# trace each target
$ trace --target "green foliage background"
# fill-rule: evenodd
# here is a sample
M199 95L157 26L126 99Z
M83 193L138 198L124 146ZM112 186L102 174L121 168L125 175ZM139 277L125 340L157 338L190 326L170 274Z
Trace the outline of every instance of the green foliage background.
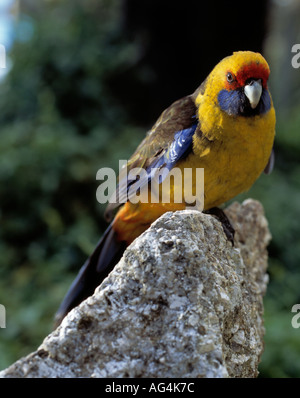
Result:
M103 207L96 202L96 171L103 166L117 168L119 159L128 159L149 126L140 126L129 118L122 104L109 88L112 79L132 67L139 57L137 44L124 39L121 28L121 4L118 0L84 1L28 3L23 10L15 27L15 40L10 55L13 67L0 86L0 303L5 305L7 313L7 329L0 329L0 370L36 348L51 330L54 313L78 270L92 250L104 230ZM265 300L265 351L260 368L263 377L298 377L300 373L300 330L291 328L291 307L299 301L300 272L298 266L300 262L300 144L299 133L300 125L299 102L295 101L285 113L277 112L278 118L276 145L276 169L270 176L262 176L249 193L241 195L236 200L253 197L263 202L273 238L270 248L270 284Z
M37 5L28 9L29 15L22 14L16 28L16 39L10 55L13 62L12 69L0 88L0 199L1 204L0 223L0 303L6 306L7 328L0 330L0 369L5 367L40 344L44 336L52 330L54 313L78 270L92 250L104 230L103 209L96 201L96 172L101 167L117 167L119 159L127 159L129 153L135 149L142 134L141 130L129 124L121 107L111 95L106 83L113 74L127 67L135 59L134 46L123 42L118 25L118 1L108 1L70 2L54 6Z

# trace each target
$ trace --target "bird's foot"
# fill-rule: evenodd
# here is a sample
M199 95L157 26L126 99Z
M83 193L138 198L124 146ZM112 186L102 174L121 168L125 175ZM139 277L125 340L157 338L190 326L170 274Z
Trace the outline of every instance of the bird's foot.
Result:
M221 222L224 232L227 237L227 238L232 244L233 247L234 245L234 237L235 231L230 222L224 211L217 207L214 207L205 212L206 214L210 214L214 216Z

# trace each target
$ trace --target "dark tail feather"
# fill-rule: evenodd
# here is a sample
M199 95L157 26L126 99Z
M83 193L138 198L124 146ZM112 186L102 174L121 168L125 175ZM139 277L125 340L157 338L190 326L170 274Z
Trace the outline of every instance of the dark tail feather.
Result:
M123 242L117 241L115 232L112 228L112 223L110 225L97 245L92 255L87 260L80 270L76 278L71 285L56 314L55 319L55 326L58 326L69 311L89 296L92 295L95 289L111 271L120 259L127 245Z

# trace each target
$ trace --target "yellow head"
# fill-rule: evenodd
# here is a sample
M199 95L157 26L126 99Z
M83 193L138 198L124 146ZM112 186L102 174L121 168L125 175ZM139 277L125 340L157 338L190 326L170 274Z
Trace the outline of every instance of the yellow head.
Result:
M218 106L221 111L231 116L239 116L248 117L262 114L268 112L271 106L272 101L268 90L267 83L270 71L267 62L261 54L249 51L235 52L218 63L209 75L203 84L201 89L196 91L196 96L195 101L198 106L207 100L211 105Z

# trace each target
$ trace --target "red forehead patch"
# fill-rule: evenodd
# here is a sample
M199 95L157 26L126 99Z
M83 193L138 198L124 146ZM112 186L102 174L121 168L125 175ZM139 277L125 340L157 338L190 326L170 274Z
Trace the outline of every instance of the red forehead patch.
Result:
M257 79L262 79L262 84L265 89L267 86L267 82L269 75L269 70L267 67L260 63L253 62L247 65L246 65L239 69L239 70L235 76L233 75L234 79L235 79L231 84L226 81L226 88L230 90L235 89L239 87L243 87L248 79L252 78Z

